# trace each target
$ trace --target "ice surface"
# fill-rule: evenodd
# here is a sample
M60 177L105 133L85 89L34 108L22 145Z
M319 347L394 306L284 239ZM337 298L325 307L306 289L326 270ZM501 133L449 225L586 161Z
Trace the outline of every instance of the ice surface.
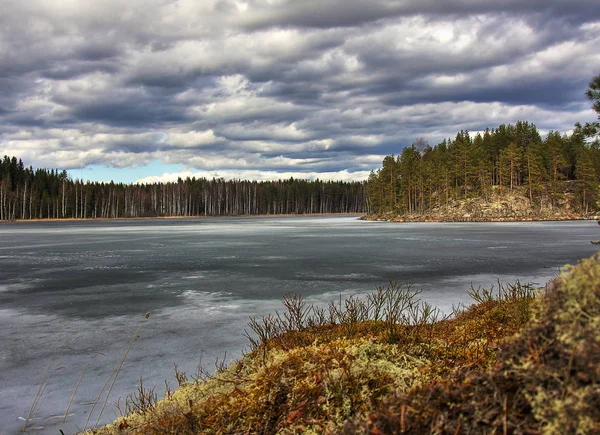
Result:
M2 223L0 227L0 434L18 433L23 426L38 389L48 371L41 398L29 424L41 428L38 433L72 433L83 429L91 405L135 334L139 333L120 373L100 423L107 423L119 415L114 403L134 391L141 375L146 386L162 391L165 378L174 388L173 363L192 375L200 361L209 369L227 352L227 360L238 358L249 345L243 335L249 316L258 316L282 309L281 296L293 292L304 295L311 303L324 305L341 295L363 295L392 280L422 288L421 298L449 313L456 304L469 302L466 291L471 284L488 286L497 280L542 283L553 277L562 265L596 252L589 241L599 238L596 222L394 224L359 221L352 217L251 218L74 222ZM85 368L84 377L65 423L61 420L76 383ZM100 403L89 421L95 424Z

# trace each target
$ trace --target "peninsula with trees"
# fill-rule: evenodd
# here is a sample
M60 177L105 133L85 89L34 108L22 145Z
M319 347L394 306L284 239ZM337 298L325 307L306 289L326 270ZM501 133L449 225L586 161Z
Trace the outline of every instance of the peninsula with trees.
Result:
M578 128L570 135L550 131L544 140L534 124L520 121L513 125L502 125L475 135L463 130L453 139L443 141L432 147L423 139L418 139L398 156L385 156L382 169L371 173L368 184L369 218L405 221L431 220L436 221L559 219L571 219L587 217L596 212L598 195L598 169L600 165L600 148L597 141L587 146L582 129Z
M384 157L382 168L371 173L368 182L368 219L378 219L402 221L462 221L574 219L592 217L598 209L600 166L600 122L589 122L584 125L577 123L570 135L551 130L543 140L535 124L520 120L515 125L505 124L473 134L465 130L458 132L454 139L446 139L431 147L424 138L418 139L397 156L392 155ZM586 94L600 118L600 76L596 76L590 83Z

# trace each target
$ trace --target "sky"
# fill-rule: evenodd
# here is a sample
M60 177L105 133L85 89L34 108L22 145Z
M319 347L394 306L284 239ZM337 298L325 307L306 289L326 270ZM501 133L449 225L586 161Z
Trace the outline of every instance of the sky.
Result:
M175 180L180 176L239 178L260 180L290 178L361 180L380 166L384 155L396 154L420 137L434 145L464 128L474 132L523 119L535 123L543 134L550 130L570 131L575 122L593 121L597 118L584 94L590 79L600 73L600 2L596 0L191 0L0 0L0 154L20 157L27 166L66 169L73 178L98 181L147 182Z

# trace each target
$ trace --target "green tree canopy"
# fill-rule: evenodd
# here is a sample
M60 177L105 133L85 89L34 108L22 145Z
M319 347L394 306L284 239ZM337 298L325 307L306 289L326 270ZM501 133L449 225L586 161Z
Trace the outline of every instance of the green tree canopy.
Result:
M592 109L598 114L598 118L600 121L600 74L591 80L588 86L586 93L587 98L592 102ZM579 123L576 124L576 129L586 137L595 139L595 141L600 141L600 122L596 121L594 122L588 122L583 126Z
M589 84L589 88L586 92L586 95L591 102L592 100L593 108L597 113L600 120L600 75L594 77Z

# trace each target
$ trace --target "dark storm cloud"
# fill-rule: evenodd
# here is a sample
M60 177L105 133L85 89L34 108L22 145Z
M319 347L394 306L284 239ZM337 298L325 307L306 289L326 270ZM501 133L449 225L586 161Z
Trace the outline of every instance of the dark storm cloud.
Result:
M490 102L504 100L510 101L514 104L533 104L545 108L549 108L562 106L566 102L581 100L581 89L587 85L587 80L582 80L572 81L566 80L562 81L559 79L555 81L540 81L534 80L520 81L512 83L506 83L501 86L487 88L484 93L482 89L473 89L469 92L460 94L461 99L468 99L475 102ZM429 101L432 102L440 101L439 94L435 94ZM453 100L452 91L446 94L447 100ZM571 110L567 105L564 110Z
M133 125L138 128L146 126L150 128L157 123L161 125L168 125L169 123L186 122L190 119L182 113L182 109L178 106L166 104L156 100L150 100L134 101L128 100L126 101L103 102L97 103L92 102L75 108L72 113L72 116L85 122L99 122L110 125L117 126L129 126Z
M586 79L580 78L558 77L554 80L533 78L527 78L498 83L491 83L475 74L471 83L459 88L455 86L439 86L431 89L422 84L405 85L394 80L382 82L368 89L367 94L376 94L381 95L381 102L391 106L404 106L422 103L436 103L446 101L470 101L482 103L488 103L498 101L507 101L515 105L535 105L541 108L559 107L569 111L568 102L582 101L581 94L587 83Z
M504 14L517 16L523 13L543 13L550 16L554 15L577 22L582 21L594 21L600 11L600 6L593 1L587 0L531 0L527 1L517 0L496 0L492 2L485 0L450 0L441 2L437 0L399 1L386 0L380 1L344 0L306 0L301 2L293 0L281 1L272 6L271 2L260 0L249 2L256 7L256 11L244 22L248 27L293 26L323 28L360 26L379 19L408 16L425 15L436 17L448 16L453 17L477 14Z
M404 1L378 0L207 0L199 3L189 0L108 0L97 2L35 0L3 5L0 27L0 154L8 152L47 163L43 166L72 167L99 164L127 167L157 159L195 169L243 171L366 171L378 165L383 154L396 153L422 135L433 144L461 129L477 130L524 118L544 129L567 130L591 113L583 94L589 80L600 72L600 2L580 0L496 0Z
M73 62L67 65L61 64L54 65L45 70L40 70L40 75L45 78L53 80L66 80L73 79L95 72L100 71L111 74L118 72L118 68L113 65L105 65Z

